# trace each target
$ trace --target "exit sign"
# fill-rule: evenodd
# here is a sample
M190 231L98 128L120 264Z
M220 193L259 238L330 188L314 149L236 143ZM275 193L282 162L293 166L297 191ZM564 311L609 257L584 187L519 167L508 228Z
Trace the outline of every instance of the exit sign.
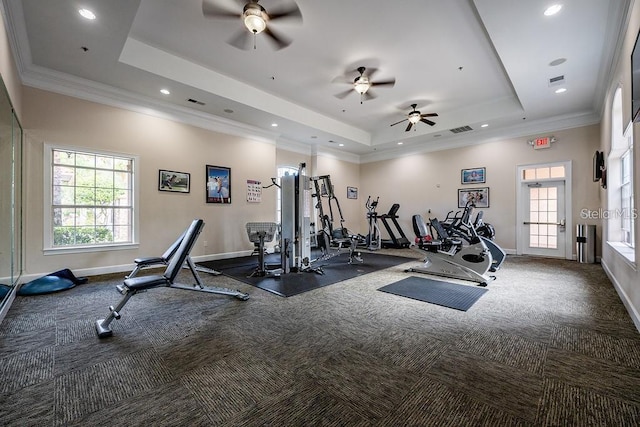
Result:
M544 137L537 138L529 142L533 147L536 151L542 148L547 148L551 147L551 143L556 141L555 137L549 136L542 136Z

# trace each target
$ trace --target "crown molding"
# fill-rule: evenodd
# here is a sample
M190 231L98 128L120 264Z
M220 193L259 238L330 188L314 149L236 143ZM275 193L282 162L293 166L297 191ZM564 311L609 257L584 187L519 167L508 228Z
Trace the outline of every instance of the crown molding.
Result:
M586 126L600 123L600 116L595 112L591 111L578 114L549 118L491 130L475 130L466 134L447 137L432 138L428 141L416 144L412 147L403 146L402 148L364 154L360 156L360 163L368 163L439 151L460 148L508 139L525 137L537 134L546 133Z
M155 117L183 123L209 130L274 144L278 134L210 114L164 102L137 94L135 96L128 92L114 87L34 65L30 65L21 74L23 85L47 91L114 107L120 108Z

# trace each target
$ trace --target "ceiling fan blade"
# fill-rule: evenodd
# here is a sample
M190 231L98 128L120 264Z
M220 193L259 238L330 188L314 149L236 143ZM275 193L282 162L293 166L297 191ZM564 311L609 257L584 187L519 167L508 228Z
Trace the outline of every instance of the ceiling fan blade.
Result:
M434 126L435 124L435 122L429 120L424 118L421 118L420 121L427 124L431 126Z
M383 86L383 85L387 86L391 86L395 85L395 78L394 78L387 80L383 81L371 82L371 85L374 86Z
M407 128L406 127L405 132L409 131L412 128L413 124L414 123L409 122Z
M243 15L239 12L237 12L230 8L222 7L220 5L216 5L213 0L203 0L202 5L202 9L204 17L213 18L239 18Z
M402 120L397 122L390 125L390 126L394 126L408 120L409 119L404 119Z
M363 74L368 76L370 81L372 80L372 76L379 70L376 68L372 67L370 68L365 68L365 70L363 73ZM359 73L359 72L357 69L356 71Z
M250 48L252 38L255 36L246 30L238 30L232 38L227 41L230 45L242 50L246 50Z
M439 115L436 113L428 113L426 114L421 114L421 117L435 117Z
M348 89L344 91L334 95L338 98L340 99L343 99L350 94L356 92L352 89Z
M271 8L267 14L270 20L273 20L285 18L294 18L298 20L302 20L302 15L298 7L295 3L287 7L282 7L277 9Z
M331 80L331 83L340 83L353 85L354 84L353 79L350 78L346 76L337 76Z
M371 90L369 90L363 94L362 95L361 99L362 101L369 100L373 99L377 97Z
M271 29L268 27L264 29L263 33L267 35L276 45L277 49L281 49L290 45L291 43L291 39L287 38L284 36L276 33Z

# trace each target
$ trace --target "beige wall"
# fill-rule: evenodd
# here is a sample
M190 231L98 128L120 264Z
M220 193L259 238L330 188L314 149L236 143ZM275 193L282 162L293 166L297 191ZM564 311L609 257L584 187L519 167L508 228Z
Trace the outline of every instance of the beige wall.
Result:
M420 214L426 219L432 217L443 219L450 210L457 210L457 189L474 186L460 184L461 168L486 167L486 184L478 185L489 187L490 207L484 211L484 219L496 228L496 240L505 250L516 251L516 200L517 166L531 164L571 160L573 172L573 223L586 222L578 218L581 208L594 209L599 208L598 185L592 182L592 156L599 145L599 125L594 125L551 133L558 139L549 149L535 150L526 142L535 136L510 139L468 147L403 157L391 160L361 165L361 186L363 195L380 196L378 213L385 213L393 203L400 203L399 221L405 233L412 240L414 236L411 224L411 215Z
M272 220L273 214L266 218L264 212L275 213L275 197L264 197L262 203L247 203L246 198L246 179L268 182L275 173L276 155L275 145L209 131L179 123L30 88L25 88L24 97L26 145L25 158L28 174L25 181L27 206L25 210L26 252L26 274L50 272L61 268L82 269L111 268L117 270L117 266L130 265L135 257L159 255L169 246L193 218L204 218L206 225L192 253L195 257L211 255L224 256L254 248L246 236L245 222ZM45 142L140 156L138 168L140 191L140 212L139 249L98 252L82 254L43 255L43 146ZM230 167L232 204L227 205L205 204L205 164ZM191 191L188 195L158 191L158 169L174 170L191 173Z
M611 138L612 128L611 117L612 103L615 92L618 87L622 88L623 123L621 125L624 130L631 119L631 56L636 38L640 29L640 2L634 2L623 44L618 61L614 66L614 70L604 102L604 109L601 124L601 143L600 148L608 159L611 148ZM636 217L635 222L635 263L631 263L607 242L607 222L603 220L603 224L602 265L612 281L631 315L638 329L640 329L640 273L637 268L640 257L640 221ZM634 124L632 129L634 141L634 192L636 215L640 202L640 151L638 147L640 139L640 128L638 124ZM600 189L600 207L606 211L608 207L607 199L615 189L610 188L606 190Z

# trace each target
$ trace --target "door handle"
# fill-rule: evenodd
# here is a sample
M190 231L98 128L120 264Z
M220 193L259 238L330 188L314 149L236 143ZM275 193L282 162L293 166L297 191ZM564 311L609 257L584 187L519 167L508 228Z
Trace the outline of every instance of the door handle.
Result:
M565 225L565 221L564 219L561 221L556 223L552 222L534 222L524 221L523 224L528 225L532 225L530 224L537 225L552 225L563 226Z

